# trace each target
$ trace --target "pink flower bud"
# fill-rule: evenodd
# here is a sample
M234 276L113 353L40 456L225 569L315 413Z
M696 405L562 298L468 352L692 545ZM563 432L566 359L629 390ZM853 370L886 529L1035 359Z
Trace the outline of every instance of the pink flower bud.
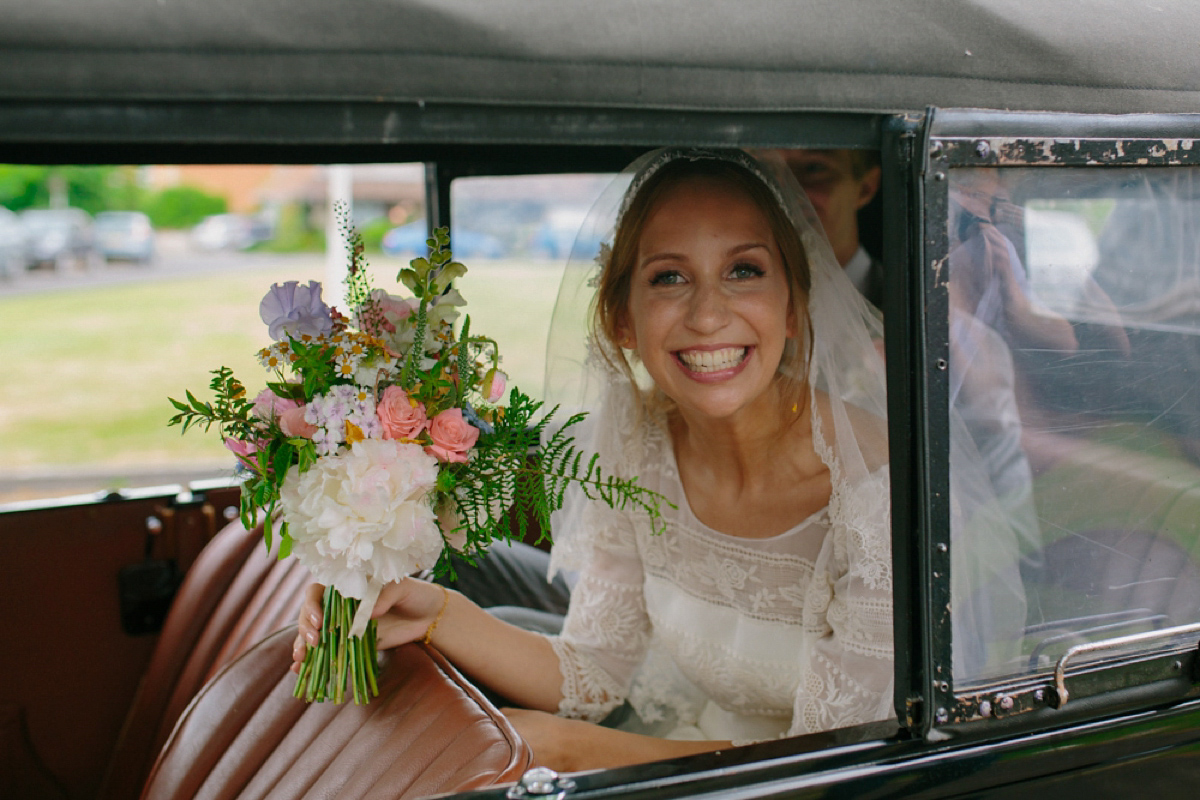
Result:
M311 424L305 418L306 406L301 405L294 408L286 410L279 417L279 427L287 437L311 439L318 430L317 426Z
M503 372L493 367L485 376L481 388L481 390L488 402L494 403L498 401L503 397L506 387L507 376Z

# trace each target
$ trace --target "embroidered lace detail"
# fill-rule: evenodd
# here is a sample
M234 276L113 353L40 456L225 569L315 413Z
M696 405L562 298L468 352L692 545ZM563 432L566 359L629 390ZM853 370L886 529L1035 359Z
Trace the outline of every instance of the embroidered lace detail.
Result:
M799 623L804 605L804 596L813 573L813 563L810 559L788 553L763 552L736 542L716 539L678 521L670 521L663 536L648 537L643 543L642 557L647 573L664 579L691 596L716 605L734 609L754 619ZM809 521L811 525L828 528L827 516L822 513Z
M697 636L677 627L659 626L656 619L656 630L660 635L666 650L672 654L680 673L693 683L707 687L707 696L723 708L745 714L786 719L791 716L794 694L798 679L798 659L786 658L781 660L748 658L728 645ZM635 685L646 686L651 683L649 677L640 672ZM687 709L674 706L682 721L689 722ZM671 697L670 690L657 686L654 691L657 696ZM641 709L635 701L635 709L642 713Z
M891 701L891 675L886 682L886 691L866 686L824 654L817 654L814 658L813 668L805 673L802 684L798 690L790 735L827 730L884 718L888 715L886 710Z
M566 717L585 720L597 723L624 701L624 693L608 672L591 660L581 656L570 644L557 637L548 637L555 653L558 657L563 680L558 715Z
M735 538L706 528L691 514L675 467L670 441L663 420L636 420L619 409L607 422L623 432L619 459L623 474L632 474L679 506L668 514L666 531L656 537L637 515L593 504L584 515L589 523L581 540L582 571L561 638L552 640L563 674L561 714L597 721L628 697L644 724L700 725L700 713L710 701L739 719L778 720L792 733L828 729L890 716L892 676L892 584L886 467L851 485L837 465L814 414L814 447L830 467L833 490L829 506L789 532L762 539ZM746 739L737 731L703 731L712 738Z

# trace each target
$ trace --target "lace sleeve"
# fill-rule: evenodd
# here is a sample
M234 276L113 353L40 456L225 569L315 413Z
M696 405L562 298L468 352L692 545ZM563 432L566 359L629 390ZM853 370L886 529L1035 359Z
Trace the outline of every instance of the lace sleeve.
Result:
M549 639L558 657L563 678L559 715L598 722L624 701L634 672L644 657L649 637L649 625L643 592L644 572L634 538L634 524L628 515L596 503L583 518L591 528L592 544L590 557L573 590L569 608L561 635Z
M893 647L892 578L888 516L889 490L885 467L869 480L831 500L831 531L818 559L805 603L804 622L806 644L800 680L797 689L790 736L890 718L893 713Z

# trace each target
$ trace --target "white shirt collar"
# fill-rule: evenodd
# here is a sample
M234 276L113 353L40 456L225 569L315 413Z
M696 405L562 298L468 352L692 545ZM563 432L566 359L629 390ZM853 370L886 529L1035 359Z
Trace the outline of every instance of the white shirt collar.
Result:
M865 294L867 288L871 263L871 258L865 249L860 245L855 254L844 267L845 274L860 293Z

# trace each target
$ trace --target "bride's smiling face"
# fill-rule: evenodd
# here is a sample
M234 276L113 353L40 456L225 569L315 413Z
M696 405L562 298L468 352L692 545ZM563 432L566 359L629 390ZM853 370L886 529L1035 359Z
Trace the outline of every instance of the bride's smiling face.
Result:
M769 396L788 338L794 336L796 326L783 259L767 216L743 190L728 181L695 176L667 189L645 218L632 270L627 315L618 330L622 345L633 348L660 389L684 411L724 420L746 410L753 410Z

